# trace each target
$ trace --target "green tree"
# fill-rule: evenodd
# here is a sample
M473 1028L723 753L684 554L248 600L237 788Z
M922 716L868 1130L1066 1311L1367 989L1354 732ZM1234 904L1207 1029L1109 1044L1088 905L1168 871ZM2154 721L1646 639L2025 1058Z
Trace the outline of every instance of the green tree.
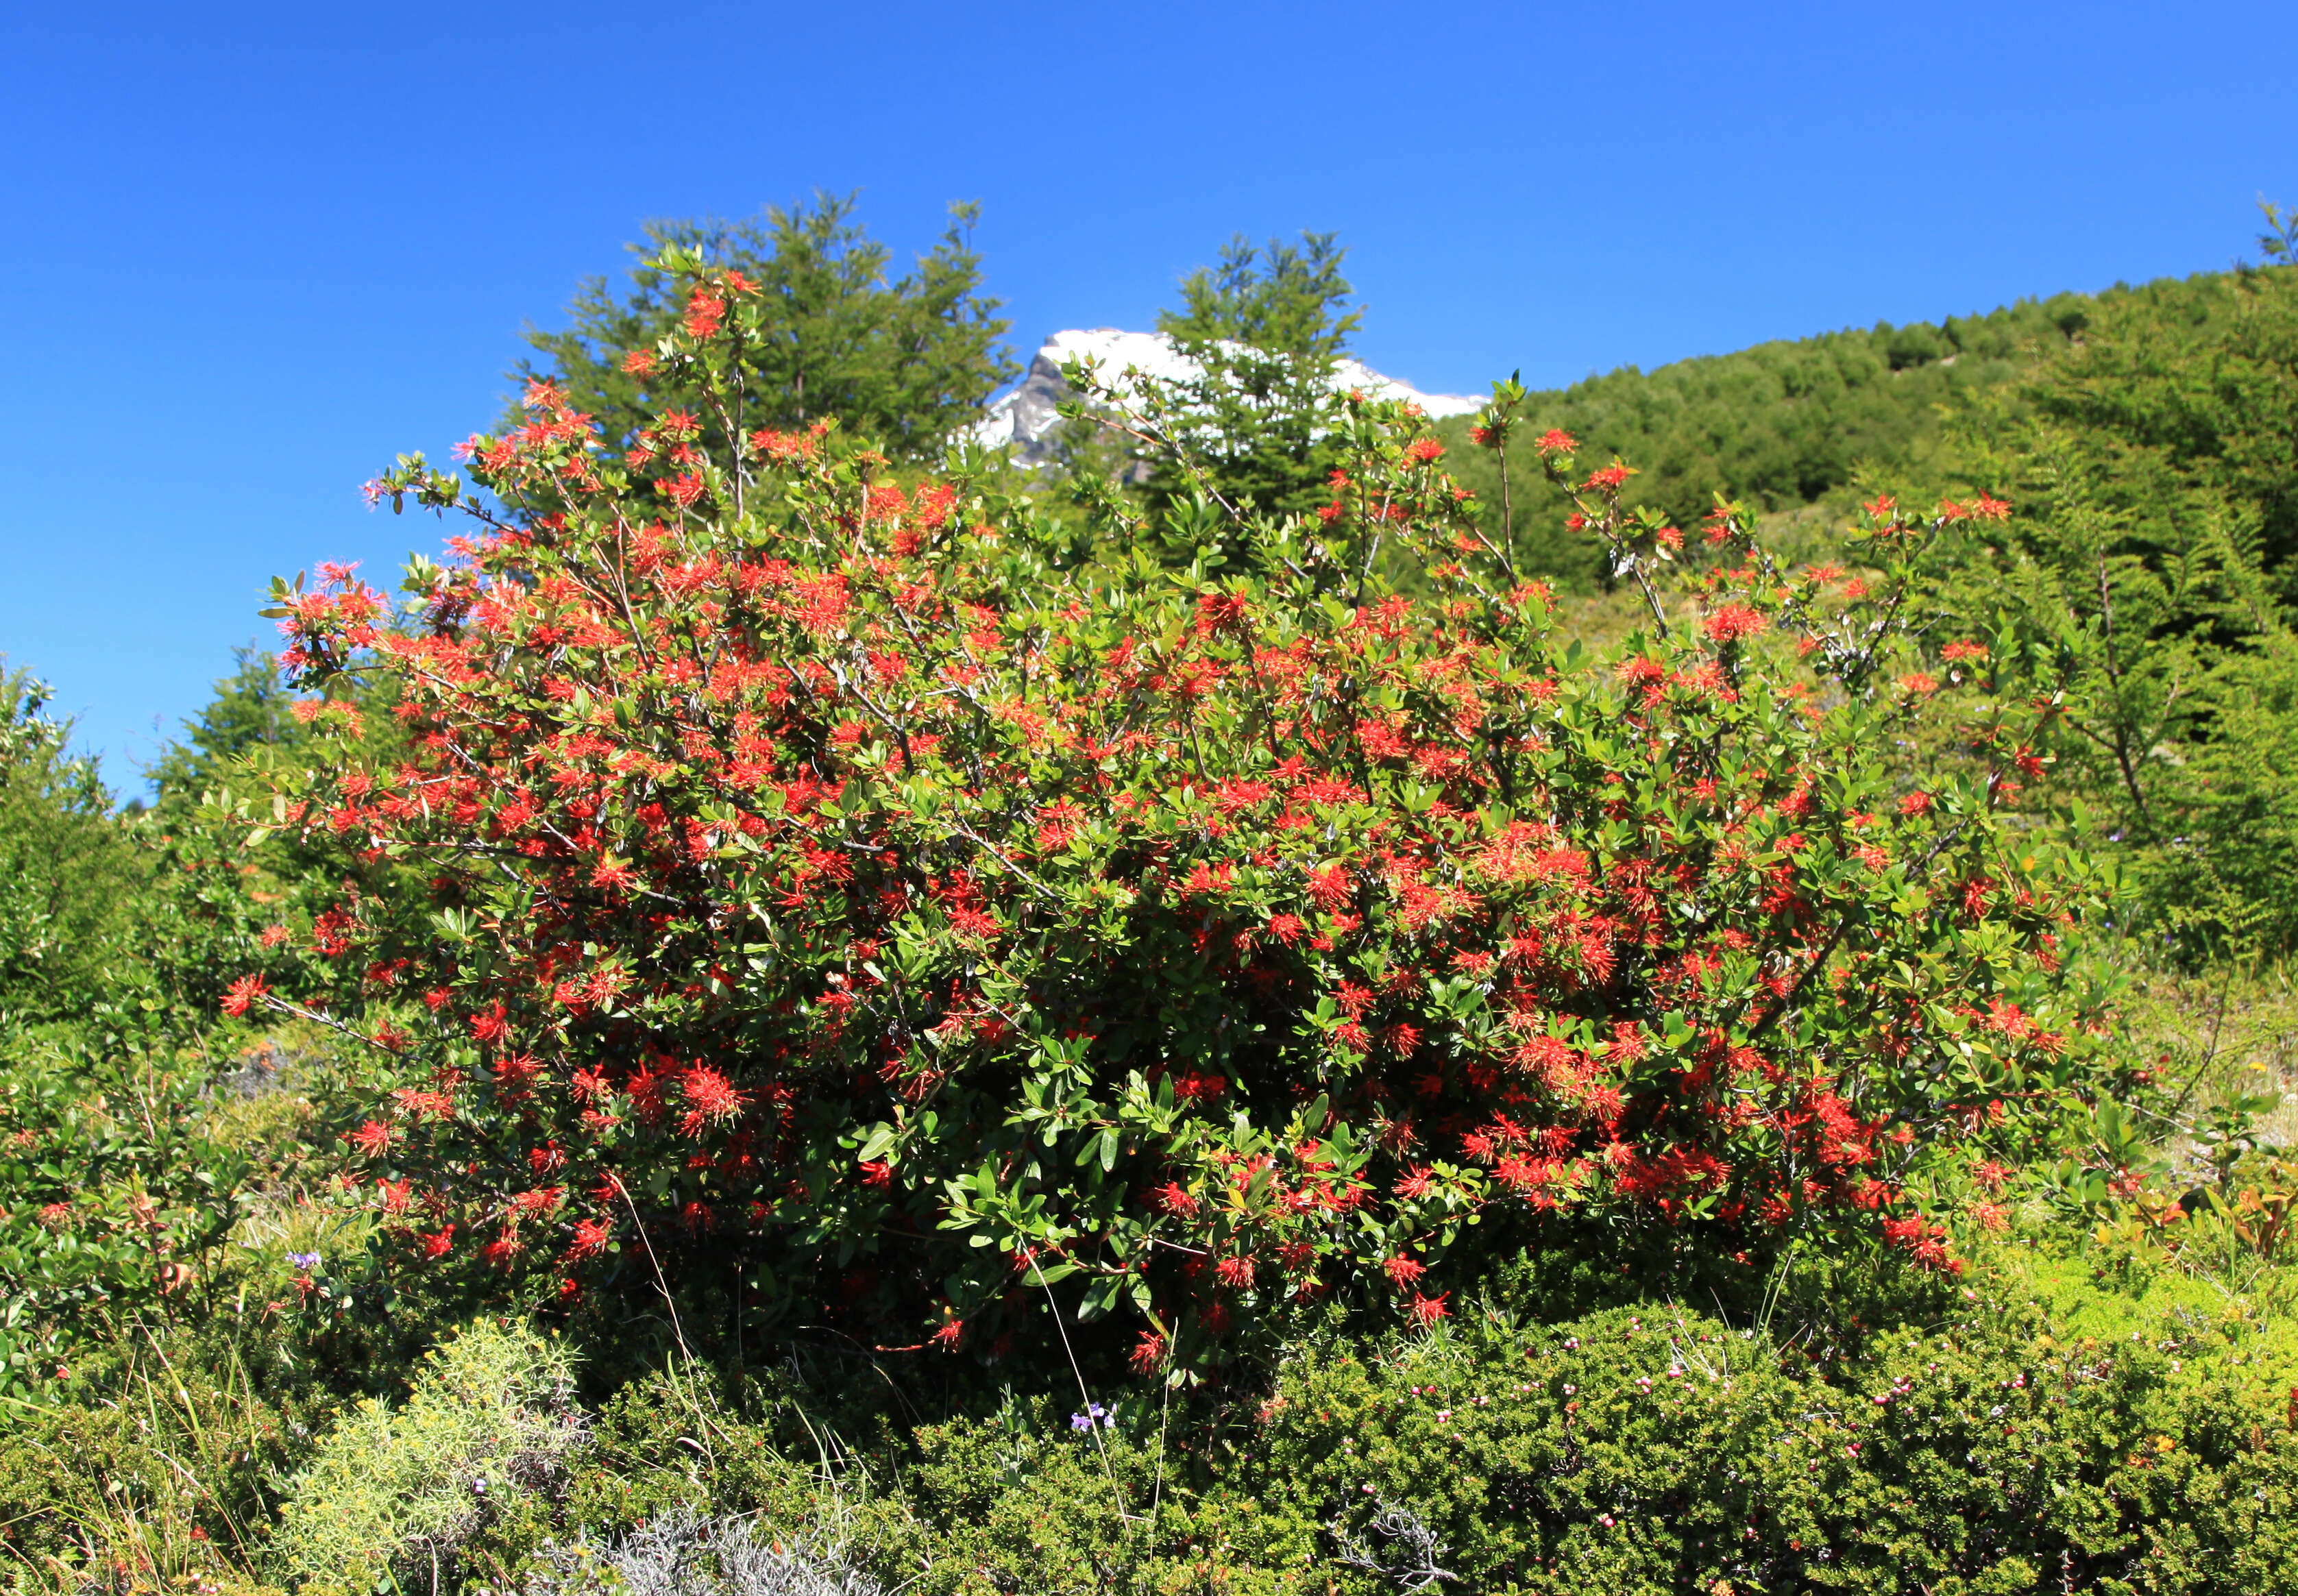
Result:
M1339 457L1332 442L1340 398L1334 389L1334 371L1361 315L1347 304L1352 288L1341 271L1345 252L1332 234L1303 233L1298 246L1275 240L1258 247L1240 235L1226 247L1216 268L1200 268L1181 282L1179 309L1160 312L1158 327L1198 369L1198 376L1162 385L1154 408L1178 447L1177 457L1158 459L1147 481L1149 498L1157 509L1200 497L1266 518L1310 514L1326 500L1326 479ZM1243 550L1224 546L1225 557L1241 558Z
M118 967L128 959L128 905L145 872L135 846L112 814L112 800L93 757L69 751L71 725L45 713L50 690L21 669L0 677L0 1022L48 1021L83 1013L108 994Z
M997 315L1002 302L981 294L982 261L970 241L979 206L954 204L948 229L907 275L889 281L890 252L854 219L854 197L817 194L812 204L768 208L761 219L732 223L713 219L647 223L627 294L600 277L582 285L561 331L530 330L526 336L543 360L522 361L511 376L522 383L545 378L563 389L576 409L595 418L608 448L628 449L665 402L642 358L676 328L685 310L674 277L653 261L666 248L737 273L756 286L759 316L732 353L746 372L746 410L736 425L794 430L829 417L879 442L898 459L928 459L1020 369L999 343L1012 324ZM723 443L724 426L714 416L704 426L713 448Z

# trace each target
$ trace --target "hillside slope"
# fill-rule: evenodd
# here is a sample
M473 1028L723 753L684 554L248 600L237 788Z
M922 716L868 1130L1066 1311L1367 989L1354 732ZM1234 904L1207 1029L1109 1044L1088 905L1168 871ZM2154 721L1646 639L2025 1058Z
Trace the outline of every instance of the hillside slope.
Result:
M2117 287L2105 297L2068 293L1945 321L1839 331L1674 362L1646 372L1631 366L1531 396L1525 412L1535 433L1559 426L1582 440L1583 458L1621 457L1639 469L1634 497L1662 506L1679 522L1696 523L1718 491L1766 510L1785 510L1843 495L1863 464L1910 488L1938 475L1943 410L1980 393L2003 390L2080 337L2107 296L2135 292ZM1585 559L1560 542L1561 500L1539 479L1535 462L1526 450L1510 466L1517 533L1529 558L1568 582L1581 578ZM1500 502L1498 472L1489 455L1468 445L1468 418L1443 422L1457 475L1493 508Z

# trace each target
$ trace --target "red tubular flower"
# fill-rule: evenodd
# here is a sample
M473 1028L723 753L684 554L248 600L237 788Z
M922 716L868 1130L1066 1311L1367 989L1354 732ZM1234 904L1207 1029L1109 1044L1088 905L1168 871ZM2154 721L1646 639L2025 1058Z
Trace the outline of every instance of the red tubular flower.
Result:
M723 1123L740 1115L747 1100L718 1070L705 1066L695 1066L685 1072L682 1081L683 1097L690 1114L714 1122Z
M239 978L229 986L220 1005L225 1013L235 1017L244 1016L268 991L267 984L261 975L249 974Z
M1726 644L1759 633L1767 628L1768 620L1762 613L1748 606L1733 604L1723 606L1709 614L1704 624L1705 634L1715 643Z
M1411 1318L1416 1324L1424 1327L1431 1326L1440 1319L1450 1315L1446 1302L1450 1294L1449 1291L1433 1298L1415 1294L1409 1310Z
M1181 1217L1194 1215L1199 1208L1198 1202L1176 1182L1170 1181L1151 1193L1153 1198L1166 1213Z
M471 1016L468 1024L473 1036L482 1043L500 1043L508 1037L509 1030L504 1004L498 1001L486 1012Z
M346 1134L346 1138L358 1152L368 1157L379 1156L388 1149L393 1137L393 1128L385 1122L369 1118L360 1127Z

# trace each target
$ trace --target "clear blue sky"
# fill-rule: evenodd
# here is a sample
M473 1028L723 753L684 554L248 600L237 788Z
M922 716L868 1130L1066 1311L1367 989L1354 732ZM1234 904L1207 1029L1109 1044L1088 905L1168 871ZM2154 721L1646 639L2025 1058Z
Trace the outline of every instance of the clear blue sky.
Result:
M123 786L265 624L252 616L268 575L347 557L385 576L437 524L364 512L355 487L399 451L444 445L496 415L525 322L551 322L581 276L618 269L641 218L748 211L821 188L862 190L864 219L905 254L928 246L951 199L984 202L980 241L1021 353L1062 326L1147 326L1178 277L1236 232L1339 231L1368 314L1359 348L1375 366L1427 388L1472 392L1517 366L1537 385L1832 327L1983 310L2020 296L2217 268L2251 252L2255 195L2298 201L2298 6L2282 4L872 4L112 5L17 6L0 49L1 343L0 653L45 675Z

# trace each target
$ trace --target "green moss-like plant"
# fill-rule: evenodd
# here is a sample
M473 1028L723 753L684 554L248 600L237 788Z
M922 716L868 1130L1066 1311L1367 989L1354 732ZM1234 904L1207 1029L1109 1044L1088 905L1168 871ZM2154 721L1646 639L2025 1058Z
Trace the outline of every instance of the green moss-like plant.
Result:
M525 1327L475 1321L427 1356L406 1402L394 1409L372 1400L362 1402L324 1439L284 1512L276 1544L279 1575L298 1587L365 1592L387 1573L405 1590L449 1588L481 1537L539 1539L561 1501L568 1458L586 1439L585 1421L572 1402L574 1359L566 1348Z

